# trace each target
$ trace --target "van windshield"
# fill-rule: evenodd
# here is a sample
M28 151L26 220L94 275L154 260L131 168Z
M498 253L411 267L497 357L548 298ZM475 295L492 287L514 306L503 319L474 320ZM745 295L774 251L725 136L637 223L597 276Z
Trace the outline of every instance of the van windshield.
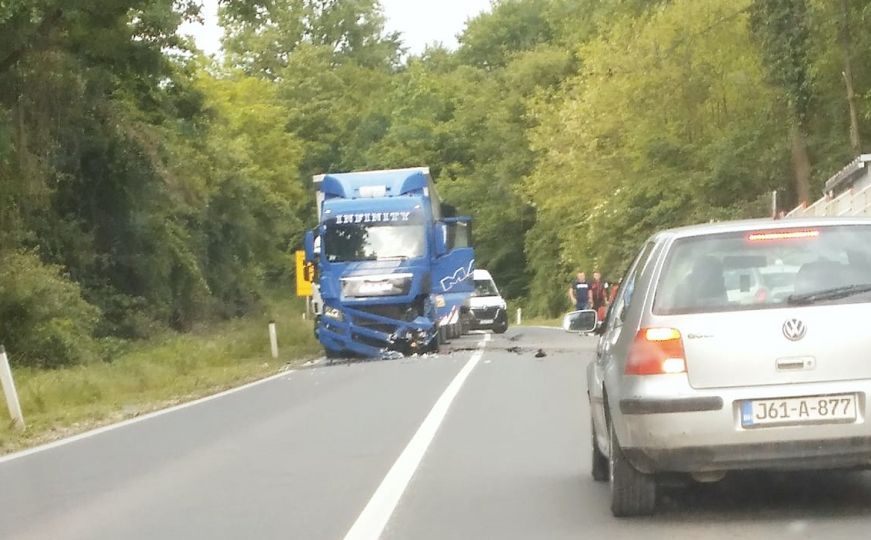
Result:
M499 296L498 290L492 280L488 279L479 280L475 279L475 291L472 295L476 297Z
M672 248L660 279L654 304L654 314L669 315L782 307L796 298L844 288L871 284L871 227L854 225L753 232L739 232L689 238L676 241ZM863 294L832 297L831 302L868 302L869 294Z

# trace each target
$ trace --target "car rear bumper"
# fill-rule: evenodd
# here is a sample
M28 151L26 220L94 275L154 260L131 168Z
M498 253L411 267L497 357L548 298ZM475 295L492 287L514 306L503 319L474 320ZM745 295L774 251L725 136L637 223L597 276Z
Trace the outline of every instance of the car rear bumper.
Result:
M691 390L686 381L686 375L662 376L656 384L650 380L642 386L630 387L631 393L621 399L614 399L610 404L618 440L632 463L645 472L669 471L692 472L750 469L769 469L846 468L871 466L871 424L866 420L871 413L867 396L871 391L871 380L708 390ZM834 395L838 394L856 394L856 419L841 423L810 423L764 427L743 427L741 405L745 400Z
M704 472L738 470L782 470L864 468L871 467L871 437L855 437L842 439L810 440L748 444L657 449L623 448L623 452L636 468L645 472Z

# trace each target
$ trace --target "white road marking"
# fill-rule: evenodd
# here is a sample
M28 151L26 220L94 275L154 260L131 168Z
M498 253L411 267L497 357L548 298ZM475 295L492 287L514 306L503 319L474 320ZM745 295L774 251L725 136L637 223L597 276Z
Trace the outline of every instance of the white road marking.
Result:
M290 380L289 376L295 370L289 370L234 388L202 398L126 420L81 433L73 436L4 456L0 456L0 464L23 458L31 455L60 447L76 442L158 417L221 398L267 383L283 378Z
M345 537L345 540L372 540L380 538L388 522L435 436L450 407L469 375L480 361L487 343L491 338L487 333L478 346L480 350L476 351L441 395L408 444L386 475L362 512Z
M542 326L538 325L540 326L521 326L517 327L517 326L514 328L531 328L536 329L555 330L563 330L563 328L562 327L550 326Z

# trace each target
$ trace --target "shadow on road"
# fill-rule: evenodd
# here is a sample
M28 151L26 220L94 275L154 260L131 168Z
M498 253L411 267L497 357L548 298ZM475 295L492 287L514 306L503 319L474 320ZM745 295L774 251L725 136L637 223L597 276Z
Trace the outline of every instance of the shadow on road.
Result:
M853 471L821 471L817 472L750 472L732 473L719 484L691 484L684 488L663 488L657 511L657 517L671 521L735 521L747 520L824 518L871 515L871 474Z

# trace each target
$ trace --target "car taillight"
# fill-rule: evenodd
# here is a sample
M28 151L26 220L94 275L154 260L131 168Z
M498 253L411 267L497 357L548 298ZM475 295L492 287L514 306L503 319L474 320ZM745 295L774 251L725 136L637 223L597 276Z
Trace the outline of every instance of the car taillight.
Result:
M686 364L684 348L681 334L678 330L671 328L644 328L638 332L629 354L625 371L626 375L648 375L686 373Z

